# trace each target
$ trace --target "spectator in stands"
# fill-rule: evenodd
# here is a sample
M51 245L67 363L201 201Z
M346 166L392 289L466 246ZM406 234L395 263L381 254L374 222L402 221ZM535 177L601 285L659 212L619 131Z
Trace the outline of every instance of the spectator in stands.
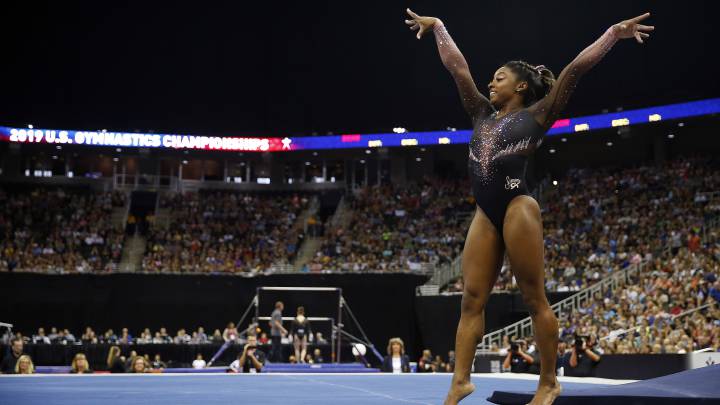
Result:
M434 363L432 354L429 349L424 349L421 358L419 359L417 368L417 372L435 372L437 365Z
M121 344L131 344L133 343L133 339L129 332L127 328L122 328L121 336L118 339L118 343Z
M50 344L51 342L49 337L45 335L45 331L43 327L39 328L38 327L38 331L36 335L33 335L32 339L32 343L35 344Z
M328 344L328 342L323 336L321 332L317 332L315 335L315 344Z
M153 343L153 338L151 333L149 329L147 327L136 340L135 343L138 344L149 344Z
M23 355L24 343L22 337L16 337L12 338L10 342L11 347L10 348L9 353L7 353L0 364L0 371L4 374L11 374L15 372L16 366L18 361Z
M160 336L162 339L164 344L165 343L173 343L173 340L171 336L169 336L165 327L161 327L160 330Z
M142 356L134 356L131 361L131 368L130 373L147 373L151 371L150 367L146 359Z
M71 369L70 373L75 374L91 374L94 372L90 368L85 354L81 353L77 353L74 357L71 363Z
M511 342L510 350L509 350L503 363L503 370L509 370L513 373L527 373L530 367L535 361L533 357L527 353L527 343L523 340L517 340L519 341Z
M287 331L282 324L282 312L284 308L284 303L278 300L275 304L275 308L271 315L271 319L269 322L271 329L271 338L272 346L270 354L270 358L272 362L282 362L282 349L281 340L283 335L287 335Z
M195 338L195 342L193 343L201 344L205 344L209 342L207 334L204 332L204 328L202 326L197 328L197 335Z
M258 343L261 345L265 345L269 343L270 341L270 340L265 332L262 332L260 335L259 339L258 337Z
M219 329L215 329L212 336L210 340L212 344L219 344L224 342L223 336L222 335Z
M152 342L154 344L161 344L165 343L165 340L161 335L159 331L157 331L156 333L155 331L155 336L153 337Z
M55 335L55 339L51 339L51 343L54 344L67 345L69 342L65 335L65 334L64 330L59 330Z
M304 307L302 306L297 308L297 314L291 324L291 328L289 334L293 336L293 345L296 358L300 359L299 362L304 363L307 352L308 336L311 332L311 327L310 323L306 317Z
M153 361L151 365L153 369L158 370L162 370L168 367L166 363L162 361L161 356L160 354L156 354Z
M108 202L111 194L90 194L66 188L55 190L47 188L38 188L28 192L19 191L3 197L4 210L0 209L0 223L5 225L4 231L13 237L0 242L0 260L10 271L57 273L61 274L70 273L110 270L114 269L120 258L122 237L121 233L114 229L111 219L112 206Z
M320 349L319 348L315 348L313 354L313 363L315 364L319 364L324 363L324 358Z
M125 363L125 370L127 370L130 372L132 372L133 363L134 359L139 356L135 350L131 350L129 356L126 358Z
M224 330L222 336L224 341L226 342L230 341L235 342L237 342L239 335L239 334L235 325L233 322L229 322L225 329Z
M206 364L206 363L201 353L198 353L195 360L193 361L192 366L195 369L201 369L205 368Z
M455 366L455 351L451 349L448 353L448 361L446 365L446 372L454 372Z
M14 371L14 374L31 374L35 373L34 365L30 356L28 355L23 355L18 358Z
M118 338L117 336L112 329L108 329L103 335L102 338L102 342L108 344L117 344L118 342Z
M567 361L564 363L568 365L566 372L566 375L579 377L590 377L594 376L595 367L600 362L601 358L600 354L594 349L595 339L578 335L575 339L573 346L570 353L566 354Z
M146 253L142 267L147 271L195 272L209 274L234 273L244 272L251 273L267 271L278 265L288 264L295 254L299 234L296 222L297 217L309 201L305 198L297 204L293 204L290 198L285 196L264 196L215 191L172 195L161 199L160 204L162 208L171 207L173 212L168 229L152 229L148 236Z
M186 334L186 332L184 328L180 328L182 329L179 329L175 338L174 339L174 343L177 344L189 344L191 339L191 337L190 336Z
M51 343L54 343L58 336L58 329L55 327L51 327L50 333L47 336Z
M406 373L410 372L409 359L404 350L404 343L401 338L397 337L389 339L387 349L387 355L384 360L380 371L392 373Z
M243 373L257 373L261 372L265 364L265 354L257 348L257 338L253 335L249 335L247 343L238 357L230 366L228 372Z
M111 346L109 350L106 363L107 369L111 373L124 373L126 370L125 362L121 355L121 349L117 346Z
M82 336L81 339L83 344L96 344L98 343L98 339L96 336L94 331L89 327L87 327L85 332Z
M63 331L65 339L68 344L72 344L76 342L76 338L75 337L68 329L64 329Z

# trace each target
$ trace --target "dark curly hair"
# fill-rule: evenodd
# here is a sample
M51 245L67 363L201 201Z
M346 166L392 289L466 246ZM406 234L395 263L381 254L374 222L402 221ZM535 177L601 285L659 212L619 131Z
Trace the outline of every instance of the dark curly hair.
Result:
M527 90L523 92L524 104L526 107L531 105L538 101L547 95L550 91L555 82L555 76L550 70L543 65L534 66L524 61L516 61L508 61L503 66L508 68L515 74L519 81L523 81L527 82L528 86Z

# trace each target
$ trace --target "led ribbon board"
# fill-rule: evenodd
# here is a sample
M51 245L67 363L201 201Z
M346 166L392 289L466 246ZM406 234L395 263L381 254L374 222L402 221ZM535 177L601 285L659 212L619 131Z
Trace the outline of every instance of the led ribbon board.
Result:
M0 127L0 141L25 144L38 143L65 145L159 148L169 149L249 152L278 152L282 151L390 147L442 145L447 144L467 144L472 134L471 130L394 133L362 134L349 134L337 136L296 137L223 137L167 134L150 134L100 131L83 131ZM549 136L587 131L713 114L720 112L720 98L611 113L557 120L547 134Z

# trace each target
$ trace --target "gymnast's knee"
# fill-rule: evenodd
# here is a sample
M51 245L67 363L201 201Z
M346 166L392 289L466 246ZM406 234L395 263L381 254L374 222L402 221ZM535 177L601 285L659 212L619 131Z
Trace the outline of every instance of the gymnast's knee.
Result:
M484 292L471 288L466 285L463 293L461 308L462 315L479 315L483 313L488 299L488 294Z
M535 316L543 313L549 311L552 313L551 309L544 294L530 293L523 293L523 300L531 316Z

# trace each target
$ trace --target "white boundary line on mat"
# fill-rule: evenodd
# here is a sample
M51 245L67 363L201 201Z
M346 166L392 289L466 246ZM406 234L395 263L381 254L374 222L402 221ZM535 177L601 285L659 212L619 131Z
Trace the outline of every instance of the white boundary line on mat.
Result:
M267 373L252 374L248 373L209 373L144 373L140 374L128 373L108 374L110 373L88 374L43 374L21 375L0 375L0 378L40 378L55 377L82 378L87 377L98 378L130 377L135 378L150 377L154 378L171 377L192 377L203 376L207 377L228 376L254 378L261 378L265 376L285 377L290 376L333 376L340 377L363 376L370 376L388 378L393 378L413 376L414 378L443 377L451 378L451 373L405 373L401 374L385 373ZM617 385L635 382L637 380L621 380L587 377L558 377L559 382L594 384ZM473 373L472 376L476 378L489 378L513 380L524 380L537 381L539 376L531 374L497 373Z

